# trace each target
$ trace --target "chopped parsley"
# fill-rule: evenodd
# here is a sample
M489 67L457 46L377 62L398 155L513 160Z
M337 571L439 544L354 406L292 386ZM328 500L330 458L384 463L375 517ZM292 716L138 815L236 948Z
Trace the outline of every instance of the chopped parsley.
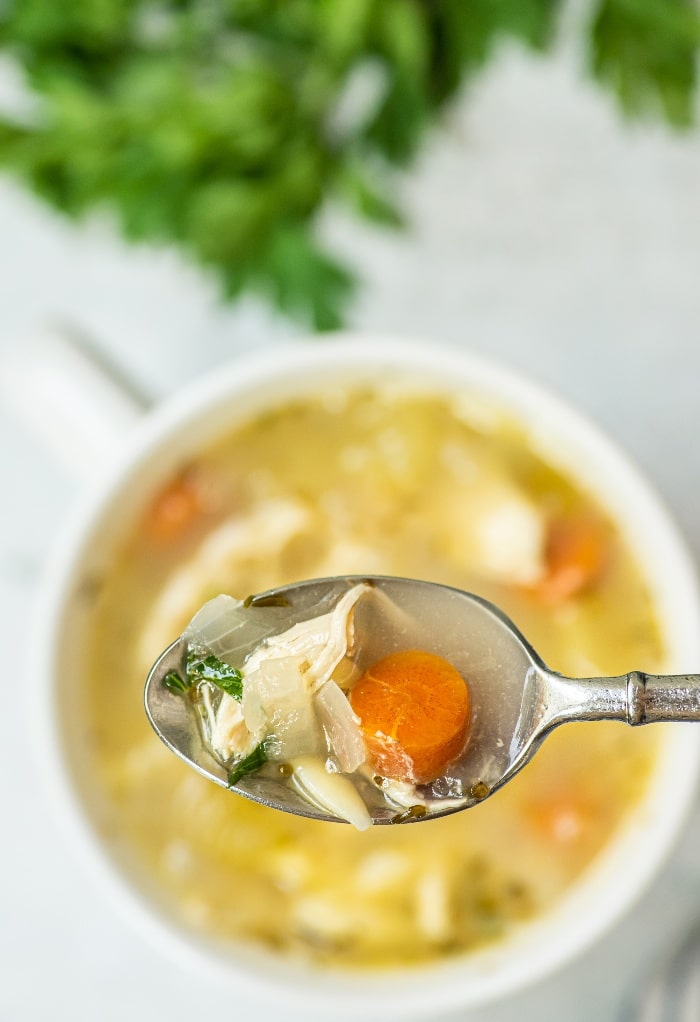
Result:
M163 679L164 686L174 694L184 694L193 686L205 681L210 682L238 701L242 699L242 683L243 677L241 671L228 665L212 654L205 656L190 650L187 657L186 675L183 679L181 674L175 671L168 672Z
M180 674L174 671L169 671L163 679L163 684L168 690L174 694L183 694L190 688L190 682L187 680L182 678Z
M187 659L187 676L190 684L197 684L203 681L209 681L239 702L242 697L242 683L243 677L241 671L228 665L212 654L203 657L193 651L189 651Z
M244 776L257 770L267 761L266 740L262 740L249 755L245 757L235 764L229 774L228 781L228 786L232 787Z

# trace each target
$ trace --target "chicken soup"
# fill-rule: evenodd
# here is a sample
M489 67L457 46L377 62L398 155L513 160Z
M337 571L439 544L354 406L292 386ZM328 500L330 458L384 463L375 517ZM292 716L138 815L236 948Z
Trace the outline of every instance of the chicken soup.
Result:
M184 926L229 943L244 941L333 967L375 969L424 963L501 939L560 899L624 823L645 788L656 750L655 734L611 723L569 725L552 734L532 763L501 792L469 811L422 826L372 828L364 832L278 813L233 795L198 776L163 747L150 728L141 704L144 680L153 660L180 633L200 605L222 591L241 597L296 580L333 575L377 574L421 578L478 593L503 608L552 668L571 675L588 676L661 669L664 652L649 593L621 534L587 494L539 455L520 426L503 414L441 396L390 389L326 393L286 404L221 436L172 474L134 521L92 596L86 649L79 673L91 783L98 789L102 830L149 883L156 897Z

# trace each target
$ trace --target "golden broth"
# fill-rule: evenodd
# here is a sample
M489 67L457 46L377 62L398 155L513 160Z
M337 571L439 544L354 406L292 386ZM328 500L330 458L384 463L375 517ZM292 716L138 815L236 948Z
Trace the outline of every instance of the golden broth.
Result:
M91 613L86 661L81 672L89 756L100 795L103 830L141 872L146 872L155 892L186 925L223 939L242 939L337 966L375 967L424 962L496 939L561 896L620 826L645 787L655 751L655 736L612 723L570 725L553 734L530 766L500 793L473 810L423 826L378 828L360 835L347 826L316 823L268 810L225 792L192 772L163 747L146 722L141 696L148 667L204 600L223 590L239 596L298 579L348 573L380 573L429 579L480 593L504 608L552 668L581 676L660 667L663 651L648 592L620 537L583 493L529 450L520 431L498 415L469 422L469 410L440 397L360 391L295 402L251 422L208 447L154 498L101 582ZM605 546L605 565L590 585L561 600L544 599L535 586L479 565L473 531L493 495L520 500L545 524L562 516L596 513Z

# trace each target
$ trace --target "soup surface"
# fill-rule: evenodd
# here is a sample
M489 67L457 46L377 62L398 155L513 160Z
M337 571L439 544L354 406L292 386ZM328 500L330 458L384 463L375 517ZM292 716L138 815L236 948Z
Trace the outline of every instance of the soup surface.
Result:
M239 597L302 578L369 573L423 578L477 592L504 608L553 669L581 677L662 667L663 650L649 595L620 535L592 500L530 449L521 429L494 411L441 397L391 390L328 393L287 405L222 436L167 480L131 526L91 596L85 657L79 673L90 778L105 834L165 906L188 927L225 941L241 939L338 967L381 967L420 963L498 939L563 895L620 826L644 789L657 747L654 734L613 723L570 725L553 734L531 764L502 792L466 813L420 825L374 828L366 833L280 814L237 797L202 779L167 751L150 729L142 708L143 683L151 664L204 601L222 591Z

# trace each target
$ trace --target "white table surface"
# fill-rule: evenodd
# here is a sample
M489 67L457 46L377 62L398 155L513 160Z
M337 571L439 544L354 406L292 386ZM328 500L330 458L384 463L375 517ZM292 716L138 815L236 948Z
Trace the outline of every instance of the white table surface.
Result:
M569 60L540 61L507 52L434 136L415 173L401 184L414 224L409 235L384 234L334 214L323 227L328 239L361 268L367 283L350 313L351 327L433 339L497 358L552 386L596 419L634 456L665 496L696 553L700 548L700 192L700 137L670 135L662 126L624 127L606 96L579 81ZM132 932L85 875L57 829L34 763L26 761L23 653L30 641L35 586L62 524L79 495L77 487L9 414L0 408L0 607L4 640L4 709L0 719L3 822L0 843L0 1020L135 1020L161 1018L267 1018L267 1012L174 966ZM0 179L0 355L11 354L22 338L50 319L76 324L156 398L239 353L301 333L252 302L224 309L213 284L171 252L126 248L102 219L76 230L9 183ZM592 950L544 983L468 1017L495 1022L611 1022L628 1018L636 988L700 915L700 814L697 810L666 869L630 914Z

